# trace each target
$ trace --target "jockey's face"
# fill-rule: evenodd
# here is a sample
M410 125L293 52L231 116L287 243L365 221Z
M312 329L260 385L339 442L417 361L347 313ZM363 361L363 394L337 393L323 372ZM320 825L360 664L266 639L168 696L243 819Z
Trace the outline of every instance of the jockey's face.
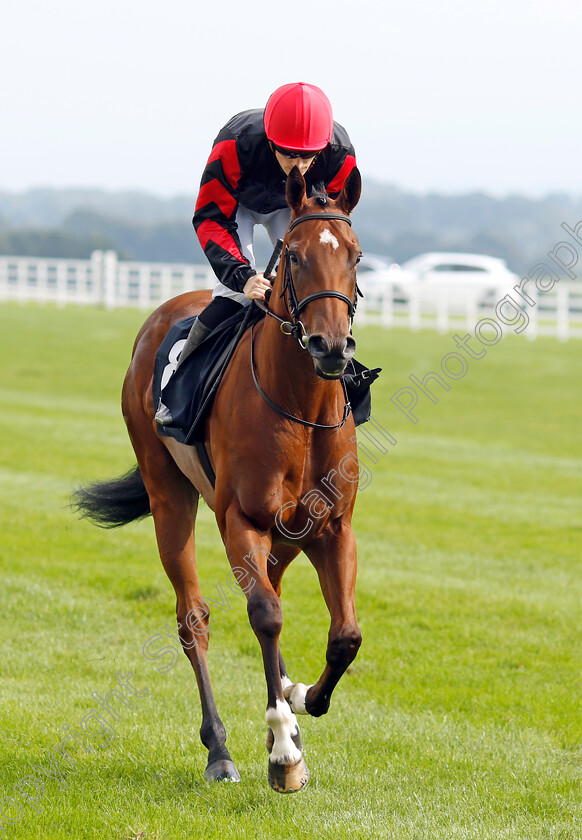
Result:
M297 166L301 174L304 175L311 166L318 153L305 153L306 157L288 157L281 153L272 144L271 146L278 162L285 175L288 176L294 166Z

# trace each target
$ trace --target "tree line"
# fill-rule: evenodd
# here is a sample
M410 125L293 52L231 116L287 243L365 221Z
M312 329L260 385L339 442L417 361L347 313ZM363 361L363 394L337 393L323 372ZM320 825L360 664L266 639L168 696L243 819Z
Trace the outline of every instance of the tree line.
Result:
M505 259L512 270L522 272L539 260L554 243L563 221L574 224L582 218L582 199L563 194L552 194L539 199L517 195L496 197L483 193L448 195L436 193L415 194L366 178L362 198L354 214L354 225L364 251L399 262L428 251L456 251L488 254ZM115 249L121 258L148 261L200 263L204 258L191 225L195 196L177 196L168 199L145 193L74 189L38 189L20 193L0 192L0 254L86 258L96 249ZM259 267L269 258L269 245L265 234L259 238L256 253Z

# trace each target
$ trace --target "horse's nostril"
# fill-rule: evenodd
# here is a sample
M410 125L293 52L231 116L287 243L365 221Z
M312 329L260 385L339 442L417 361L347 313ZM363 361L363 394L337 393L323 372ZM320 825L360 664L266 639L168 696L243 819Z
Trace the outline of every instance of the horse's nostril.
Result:
M347 359L351 359L355 353L356 347L356 341L352 336L348 336L346 339L343 351L343 356Z
M330 348L328 341L326 340L324 336L315 334L309 337L307 344L308 351L314 358L321 358L329 354Z
M347 336L343 341L331 342L322 335L318 334L312 334L307 341L307 348L312 357L319 359L331 359L332 357L338 360L349 360L353 357L356 347L356 343L352 336Z

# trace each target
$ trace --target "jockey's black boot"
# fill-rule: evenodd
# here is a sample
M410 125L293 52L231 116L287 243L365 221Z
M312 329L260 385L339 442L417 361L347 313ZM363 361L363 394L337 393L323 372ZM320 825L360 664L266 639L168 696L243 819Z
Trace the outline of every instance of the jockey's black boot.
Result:
M179 357L174 373L176 372L181 365L212 331L213 328L205 325L198 316L194 322L191 328ZM155 414L155 421L161 426L173 426L173 419L170 411L160 398L159 404Z
M187 337L186 342L180 354L176 370L180 367L183 363L191 354L204 340L212 331L212 327L207 326L197 317L193 324Z
M191 354L205 339L212 331L217 326L240 310L241 304L234 300L227 298L216 296L206 307L195 320L191 328L184 347L181 352L176 369L176 371Z
M183 363L193 352L219 324L232 316L241 309L241 304L232 299L216 296L196 319L193 323L172 376ZM174 422L170 411L160 398L155 417L156 422L161 426L173 426ZM202 315L204 320L200 320Z

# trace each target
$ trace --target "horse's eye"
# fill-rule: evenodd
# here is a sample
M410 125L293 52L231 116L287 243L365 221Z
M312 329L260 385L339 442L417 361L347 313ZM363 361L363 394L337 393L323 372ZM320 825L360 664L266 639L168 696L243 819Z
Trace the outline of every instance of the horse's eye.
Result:
M300 263L296 254L290 251L289 255L289 259L291 264L293 265L297 265Z
M356 260L356 264L358 264L360 261L363 255L361 253L357 256Z

